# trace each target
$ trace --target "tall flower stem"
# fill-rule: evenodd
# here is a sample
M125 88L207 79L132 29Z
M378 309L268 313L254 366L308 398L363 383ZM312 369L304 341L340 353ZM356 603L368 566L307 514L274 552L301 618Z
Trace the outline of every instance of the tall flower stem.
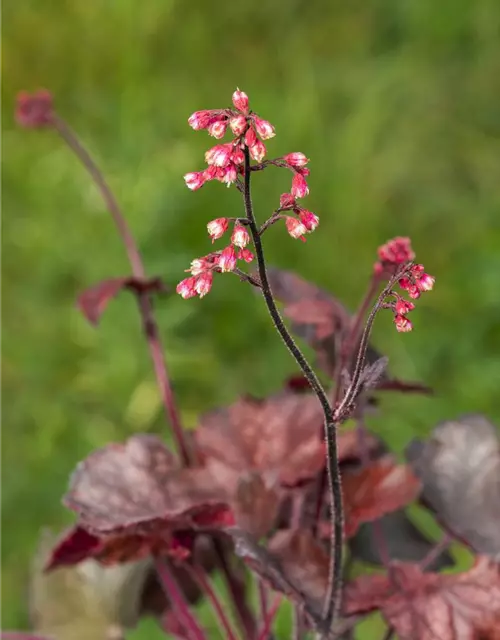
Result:
M165 412L170 423L178 450L184 464L189 465L191 459L177 408L157 323L154 314L151 296L148 292L137 293L138 304L144 334L147 340L157 382L161 395ZM99 191L113 219L124 245L134 278L142 279L146 277L145 268L138 248L116 199L98 166L72 130L57 114L53 113L51 117L52 125L88 172Z
M328 397L316 375L290 334L277 308L268 278L263 247L252 204L250 179L251 173L249 147L245 147L244 184L243 197L246 216L255 248L262 293L275 328L304 374L322 406L324 417L324 428L327 447L327 463L329 487L331 499L331 519L332 531L328 587L324 608L325 629L330 629L338 616L341 603L342 579L343 521L342 491L336 437L336 426L333 420L332 411Z

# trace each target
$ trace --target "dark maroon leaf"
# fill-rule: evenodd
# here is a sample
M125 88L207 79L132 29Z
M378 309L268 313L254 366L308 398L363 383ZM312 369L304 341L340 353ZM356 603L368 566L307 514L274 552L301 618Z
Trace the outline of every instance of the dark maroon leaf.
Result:
M278 481L281 485L291 486L314 477L323 468L325 461L324 443L320 435L323 422L322 410L316 396L285 393L266 399L242 398L229 407L210 413L203 417L195 435L200 451L206 459L206 466L230 495L234 495L239 477L245 471L260 472L267 487Z
M498 640L500 636L500 566L485 557L479 557L474 567L465 573L450 575L422 572L416 564L393 563L389 575L374 575L361 577L347 584L344 590L344 615L365 613L379 609L400 638L418 640Z
M407 457L423 485L422 500L434 511L442 524L477 552L500 558L500 446L497 431L493 424L480 415L470 415L456 421L443 422L436 427L428 441L415 441L407 448Z
M391 560L411 562L420 562L428 555L435 546L435 542L427 538L413 523L406 514L404 508L385 515L376 521L378 532L383 538L384 546ZM359 528L357 532L349 541L350 553L358 560L370 564L383 565L383 560L380 556L379 540L374 530L374 523L364 523ZM428 567L429 570L438 571L455 565L453 559L447 551L443 551Z
M142 279L131 277L123 277L121 278L114 278L105 280L85 290L79 297L77 303L80 310L90 323L96 325L108 304L121 290L128 289L137 293L150 292L158 292L166 290L160 278Z
M176 531L196 529L212 529L231 524L233 520L232 513L215 488L214 480L205 469L177 469L175 458L159 438L149 435L132 436L125 444L112 444L94 452L79 464L71 479L70 488L64 500L65 504L79 515L79 525L98 535L136 535L140 538L161 539Z

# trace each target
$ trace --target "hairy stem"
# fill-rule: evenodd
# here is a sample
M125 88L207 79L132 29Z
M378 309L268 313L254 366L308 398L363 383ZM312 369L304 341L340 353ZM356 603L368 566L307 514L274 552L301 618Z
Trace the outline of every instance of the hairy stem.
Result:
M183 593L174 577L165 563L161 560L156 560L156 568L160 582L171 605L176 614L179 614L179 617L186 628L190 640L206 640L206 636L197 619L190 609Z
M322 406L325 420L324 424L325 436L327 447L327 463L329 486L331 502L331 519L332 531L328 587L324 607L324 613L325 629L330 629L337 617L340 609L342 585L343 518L343 513L341 479L338 458L336 434L336 426L333 420L332 411L327 395L313 370L291 336L277 308L268 278L263 247L252 204L250 181L251 173L249 149L245 147L245 167L243 196L246 216L248 221L256 253L262 292L270 315L276 329L304 374Z
M394 275L379 295L371 310L362 333L357 355L356 362L350 383L348 388L338 407L335 408L335 418L341 420L346 416L360 389L361 376L364 367L368 343L376 316L379 311L383 306L384 301L391 292L395 284L410 267L407 264Z
M138 248L116 199L99 168L88 152L66 122L57 115L52 114L52 123L54 128L86 169L99 191L114 221L125 248L134 277L142 280L146 277L144 265ZM178 450L184 463L188 465L190 461L190 456L184 433L177 408L157 324L154 315L151 295L145 292L138 294L138 304L141 317L143 330L147 340L157 382L166 414L171 425Z

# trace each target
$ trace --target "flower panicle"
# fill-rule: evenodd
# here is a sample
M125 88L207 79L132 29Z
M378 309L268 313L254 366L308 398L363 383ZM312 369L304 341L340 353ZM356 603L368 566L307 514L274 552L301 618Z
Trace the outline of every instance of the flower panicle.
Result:
M374 276L394 276L406 263L407 267L402 272L398 280L399 286L411 299L417 300L423 292L432 290L436 279L426 272L422 264L412 262L415 258L415 254L411 246L411 240L407 237L397 237L390 240L378 249L379 260L374 265ZM398 332L408 332L413 329L413 325L406 315L415 309L415 304L402 297L399 293L392 291L389 295L393 299L383 306L391 309L394 314L394 323Z

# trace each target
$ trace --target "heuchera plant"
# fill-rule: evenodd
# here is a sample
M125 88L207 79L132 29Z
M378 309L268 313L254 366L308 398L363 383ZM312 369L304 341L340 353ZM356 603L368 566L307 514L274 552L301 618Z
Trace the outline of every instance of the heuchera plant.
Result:
M500 450L494 426L479 415L439 424L427 442L414 441L407 450L408 464L400 463L365 425L366 414L376 409L378 392L431 393L422 383L398 380L387 372L387 362L369 343L373 323L380 310L389 310L398 333L413 330L409 316L422 293L433 290L434 280L416 260L409 238L396 237L380 247L365 296L352 316L337 299L294 274L267 266L262 238L271 225L284 223L287 234L302 241L319 227L319 217L301 204L308 193L309 159L299 151L268 160L265 142L276 136L274 126L251 111L247 94L237 89L230 108L196 111L187 122L221 141L205 153L206 169L184 175L186 184L193 192L213 180L235 187L242 197L241 216L210 220L206 226L212 243L227 238L226 245L195 259L176 290L184 299L208 294L217 274L233 273L261 294L275 327L298 366L299 374L286 382L281 393L259 399L245 395L231 405L202 416L193 435L184 431L173 393L153 307L153 297L167 290L161 279L148 277L140 254L123 215L101 172L70 128L55 111L49 92L19 95L16 116L22 127L49 127L58 133L82 162L101 193L124 244L132 268L129 276L109 278L83 292L78 299L79 309L95 325L111 299L124 289L135 295L163 403L178 451L172 453L158 436L139 434L95 451L77 466L63 502L78 518L53 549L45 570L51 571L92 558L104 566L149 557L155 558L154 588L161 594L153 608L144 601L144 614L154 612L162 629L173 637L201 640L209 636L190 604L206 597L220 625L220 638L262 640L273 637L272 627L283 597L293 602L293 638L350 638L362 617L379 610L387 623L386 639L394 635L419 640L486 640L500 637ZM271 167L287 169L292 175L290 191L280 196L278 205L267 219L258 221L252 205L251 178ZM431 509L446 532L438 543L428 539L410 521L404 508L417 500ZM454 564L447 548L454 538L476 552L475 565L463 573L444 574L437 572ZM322 384L294 338L303 339L313 347L327 386ZM355 559L381 566L384 572L352 578L352 563ZM223 601L214 588L210 574L217 568L224 576L229 592ZM249 575L257 587L258 607L254 605ZM277 299L292 326L288 329L278 309ZM181 575L192 580L189 592Z

